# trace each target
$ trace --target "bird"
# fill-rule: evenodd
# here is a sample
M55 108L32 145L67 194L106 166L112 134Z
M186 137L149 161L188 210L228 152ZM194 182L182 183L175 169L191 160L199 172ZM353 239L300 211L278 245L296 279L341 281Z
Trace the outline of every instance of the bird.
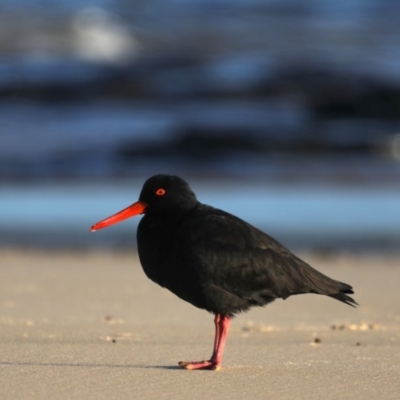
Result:
M264 306L280 298L286 300L289 296L310 293L325 295L354 307L359 304L348 294L354 294L352 286L330 278L315 269L295 255L274 238L234 215L200 202L187 182L179 176L161 174L150 177L144 184L138 201L119 212L98 222L91 227L91 232L104 228L133 216L144 214L137 227L137 243L140 262L147 277L162 287L167 289L180 298L199 308L214 314L215 334L213 350L210 359L199 361L180 361L178 366L190 370L221 370L223 354L231 320L237 314L258 306Z

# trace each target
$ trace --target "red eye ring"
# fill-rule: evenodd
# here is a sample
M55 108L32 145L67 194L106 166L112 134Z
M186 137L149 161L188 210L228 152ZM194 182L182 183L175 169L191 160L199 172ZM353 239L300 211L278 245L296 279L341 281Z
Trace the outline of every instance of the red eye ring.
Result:
M158 188L160 189L157 189L155 193L156 195L161 196L165 194L166 192L166 190L162 188Z

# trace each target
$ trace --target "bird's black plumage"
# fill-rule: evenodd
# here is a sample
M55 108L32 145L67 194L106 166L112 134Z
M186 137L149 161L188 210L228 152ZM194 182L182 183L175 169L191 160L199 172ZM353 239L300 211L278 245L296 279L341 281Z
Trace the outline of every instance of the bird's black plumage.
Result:
M332 279L322 274L297 257L273 238L237 217L218 209L200 203L187 184L179 178L159 175L149 179L145 185L139 199L150 204L149 211L142 219L138 227L137 236L140 261L147 276L154 281L197 307L202 308L214 313L220 313L232 316L253 306L262 306L279 298L285 299L292 295L306 293L315 293L329 296L351 305L357 304L348 294L353 294L351 286ZM160 202L165 201L165 209L170 209L168 213L150 212L154 200ZM166 195L161 199L153 194L160 187L166 187ZM186 199L182 208L181 198Z
M352 306L358 305L349 295L354 293L351 286L325 276L297 257L275 239L237 217L228 213L199 202L187 183L179 177L166 175L156 175L146 181L141 192L138 202L109 218L95 225L92 229L98 229L119 221L129 216L144 212L144 216L138 225L137 236L139 256L143 269L149 278L191 304L215 314L216 335L213 355L209 361L179 363L184 367L190 369L218 369L221 364L223 349L229 325L229 318L254 306L263 306L279 298L285 299L293 295L311 293L328 296Z

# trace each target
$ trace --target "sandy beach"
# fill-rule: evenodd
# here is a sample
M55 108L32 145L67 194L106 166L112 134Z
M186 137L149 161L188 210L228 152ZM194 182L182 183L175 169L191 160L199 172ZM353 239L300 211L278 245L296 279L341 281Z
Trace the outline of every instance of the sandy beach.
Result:
M279 300L262 309L254 309L233 320L221 371L185 371L177 366L177 361L208 358L211 354L214 331L213 316L180 300L145 277L135 253L88 251L75 252L2 249L0 255L0 399L160 399L184 398L197 399L396 399L400 398L400 257L386 255L364 255L342 254L324 256L307 253L300 255L313 266L332 277L353 285L360 307L355 309L331 299L315 295L294 296L285 301Z

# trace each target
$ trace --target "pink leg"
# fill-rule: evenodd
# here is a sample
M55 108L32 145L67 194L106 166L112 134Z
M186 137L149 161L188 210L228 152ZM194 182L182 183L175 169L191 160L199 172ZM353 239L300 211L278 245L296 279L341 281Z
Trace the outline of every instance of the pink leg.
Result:
M221 368L222 362L222 358L225 344L230 324L230 317L226 315L220 314L216 314L214 321L215 325L215 337L214 344L213 353L210 360L187 362L182 361L177 364L183 368L191 370L202 369L217 370Z

